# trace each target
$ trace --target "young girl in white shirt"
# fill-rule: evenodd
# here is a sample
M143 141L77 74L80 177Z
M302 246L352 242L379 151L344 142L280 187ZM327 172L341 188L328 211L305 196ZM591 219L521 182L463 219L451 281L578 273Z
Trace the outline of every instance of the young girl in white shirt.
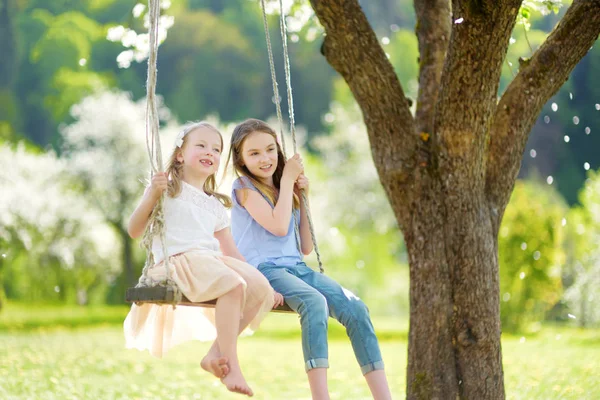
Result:
M194 303L217 299L213 319L209 310L197 307L179 307L151 304L133 305L124 323L127 348L149 349L151 354L159 357L171 347L186 340L211 338L216 327L216 340L201 364L202 368L220 378L228 390L252 396L253 392L246 382L240 368L237 353L237 337L247 326L255 330L271 308L283 304L282 296L275 293L265 277L245 261L233 241L225 208L232 206L229 197L215 192L215 175L219 167L223 143L222 136L216 128L204 121L190 125L180 133L165 173L155 174L140 203L131 216L128 231L132 238L139 238L144 232L153 209L164 191L168 191L163 206L167 255L174 281L183 295ZM164 279L167 272L160 238L155 237L152 248L155 264L146 272L149 277L156 280Z

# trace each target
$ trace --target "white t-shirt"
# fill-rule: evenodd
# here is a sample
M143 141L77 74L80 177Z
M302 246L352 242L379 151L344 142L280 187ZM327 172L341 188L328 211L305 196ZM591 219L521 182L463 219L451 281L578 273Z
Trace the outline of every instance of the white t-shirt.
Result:
M169 256L190 251L200 251L208 254L221 255L219 242L214 236L214 232L219 231L229 226L229 219L225 208L219 200L192 186L182 180L182 189L180 194L174 198L166 196L163 205L163 210L165 221L166 248ZM154 236L152 250L155 264L163 260L163 251L160 237Z

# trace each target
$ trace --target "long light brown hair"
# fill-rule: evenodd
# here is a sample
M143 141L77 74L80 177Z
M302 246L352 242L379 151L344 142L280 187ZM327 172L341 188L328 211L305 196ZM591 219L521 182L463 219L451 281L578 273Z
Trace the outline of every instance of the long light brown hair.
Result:
M168 194L171 197L177 197L181 192L181 185L183 164L177 160L178 155L181 154L187 143L188 134L197 129L202 127L210 129L219 135L221 143L221 150L223 147L223 137L216 127L205 121L200 121L187 124L177 138L182 138L183 142L182 147L175 146L168 163L166 169L167 176L169 177ZM232 205L231 199L226 195L216 192L216 174L210 174L204 183L203 188L204 192L208 195L213 196L219 200L225 207L230 208Z
M270 200L273 205L277 203L281 180L286 160L277 138L275 131L265 122L257 119L247 119L235 127L232 135L230 149L226 165L232 160L233 166L237 176L246 176L258 190ZM248 136L255 132L267 133L273 137L277 147L277 166L273 176L273 181L274 187L269 186L258 179L255 175L251 173L243 162L242 153L243 145ZM299 208L299 198L294 193L293 208Z

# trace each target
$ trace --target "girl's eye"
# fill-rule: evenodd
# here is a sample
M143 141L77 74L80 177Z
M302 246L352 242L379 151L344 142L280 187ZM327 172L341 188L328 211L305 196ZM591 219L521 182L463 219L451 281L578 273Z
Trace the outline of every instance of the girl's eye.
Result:
M276 149L272 148L267 151L272 152Z
M197 146L204 147L204 144L197 144Z
M253 156L259 154L257 152L253 152L249 155Z
M216 148L213 150L218 153L222 152L221 151L220 149Z

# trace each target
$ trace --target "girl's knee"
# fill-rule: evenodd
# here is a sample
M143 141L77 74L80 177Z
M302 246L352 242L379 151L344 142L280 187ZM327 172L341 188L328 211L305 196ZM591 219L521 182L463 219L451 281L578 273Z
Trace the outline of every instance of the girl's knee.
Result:
M370 317L368 308L365 303L360 300L351 300L345 307L340 310L338 319L342 324L346 326L356 324L370 324Z
M241 282L239 284L226 293L226 295L238 297L243 297L245 288L245 284Z
M328 304L326 299L321 293L315 293L309 296L308 296L303 299L301 307L298 311L300 315L306 314L310 314L312 318L321 316L325 319L329 318L328 317Z
M258 292L263 294L264 295L271 294L274 289L271 286L268 280L261 273L261 275L256 277L256 278L252 283L252 284Z
M370 319L369 310L365 303L361 300L357 300L352 302L352 305L354 309L355 315L358 317Z

